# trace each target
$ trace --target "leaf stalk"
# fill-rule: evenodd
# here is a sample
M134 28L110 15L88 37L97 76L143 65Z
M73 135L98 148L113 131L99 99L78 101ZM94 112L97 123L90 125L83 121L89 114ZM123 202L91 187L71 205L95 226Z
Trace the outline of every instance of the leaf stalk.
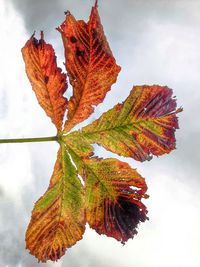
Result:
M19 143L34 142L45 142L54 141L58 141L58 137L56 136L51 136L49 137L45 137L29 138L22 138L6 139L0 139L0 144L5 143Z

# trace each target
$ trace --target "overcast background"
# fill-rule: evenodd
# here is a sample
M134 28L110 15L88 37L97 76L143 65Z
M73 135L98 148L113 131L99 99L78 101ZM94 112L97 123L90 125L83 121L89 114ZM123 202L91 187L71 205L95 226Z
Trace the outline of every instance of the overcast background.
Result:
M56 143L8 144L0 145L0 267L34 267L38 266L73 267L188 267L199 267L200 221L200 129L199 116L200 102L200 0L153 0L99 0L99 10L104 29L117 62L122 68L117 82L107 96L103 104L99 105L95 112L88 121L96 119L100 114L126 98L133 85L146 84L154 84L167 85L173 89L178 101L178 106L183 106L184 112L179 115L180 130L176 132L177 142L177 149L170 154L159 158L154 158L151 162L140 163L133 160L125 159L145 177L148 185L150 198L144 201L149 211L149 221L140 225L138 235L123 246L111 238L100 236L87 227L83 240L67 251L65 256L57 263L38 264L36 259L25 250L24 236L34 202L44 193L49 183L58 147ZM0 0L0 138L13 138L56 135L55 128L37 103L37 101L25 74L21 53L21 48L35 29L39 37L39 30L44 30L46 40L54 45L57 54L59 65L64 61L62 43L59 33L55 29L65 18L64 11L69 10L78 18L87 20L94 1L84 0ZM96 151L99 156L107 157L113 155L98 147Z

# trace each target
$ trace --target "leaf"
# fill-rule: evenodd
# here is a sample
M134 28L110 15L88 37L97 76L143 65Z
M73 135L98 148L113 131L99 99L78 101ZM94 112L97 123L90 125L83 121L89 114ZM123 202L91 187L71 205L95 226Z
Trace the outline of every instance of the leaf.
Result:
M137 234L137 227L140 222L144 222L148 218L146 215L148 211L140 199L149 197L145 194L147 190L147 186L144 178L139 175L136 170L132 169L127 163L111 158L106 159L92 158L87 157L83 158L79 157L74 151L69 148L68 149L78 169L78 171L84 180L85 184L85 195L86 215L87 221L91 228L95 229L97 233L106 235L124 243L130 238Z
M39 42L33 35L22 50L28 76L40 104L57 128L58 132L56 137L60 147L50 184L46 192L36 203L33 210L31 220L26 233L26 244L31 254L36 256L42 262L49 260L55 261L64 255L66 249L75 244L84 234L86 221L97 233L106 235L124 243L136 234L139 223L148 219L147 210L142 201L146 196L147 187L144 178L127 164L114 158L102 159L94 156L94 149L92 144L98 144L119 155L132 158L141 161L150 160L153 155L159 156L175 149L175 131L178 127L177 113L182 111L181 107L176 110L176 100L172 96L172 90L165 86L154 85L135 86L126 100L106 112L96 121L77 131L68 133L72 128L89 117L92 113L95 106L102 102L110 88L117 78L120 68L116 63L105 37L98 13L97 0L92 10L88 24L81 20L77 21L68 11L65 20L58 29L62 36L65 52L66 67L69 79L73 89L73 94L68 103L63 96L66 89L66 77L57 66L54 51L51 45L45 43L42 32ZM68 108L68 115L62 132L62 122L66 108ZM85 185L81 184L81 177Z
M147 219L146 215L147 211L145 206L141 202L141 198L146 197L144 194L147 189L145 181L141 176L126 163L111 158L103 160L95 159L88 159L87 164L88 168L85 170L86 188L86 211L87 221L91 227L95 229L100 234L105 234L110 237L112 237L123 243L138 233L136 229L140 221L143 222Z
M45 111L60 132L62 128L62 122L63 118L67 105L67 100L63 97L64 91L65 93L67 87L66 80L66 74L62 73L60 68L57 67L55 54L52 46L44 41L43 33L41 31L41 39L38 41L34 36L34 35L30 38L22 49L22 53L25 63L27 75L31 83L36 96L39 103Z
M65 141L71 145L78 155L82 155L82 149L80 143L85 146L94 143L101 145L106 149L125 157L130 157L140 161L149 160L152 158L151 154L158 156L169 152L175 148L175 131L178 127L178 123L176 113L181 111L181 109L176 111L176 100L172 96L172 90L165 86L165 87L156 85L150 86L145 85L143 86L135 86L132 90L128 98L122 104L118 104L113 108L103 114L100 118L89 125L81 129L66 136Z
M59 151L57 159L51 179L49 187L45 194L36 203L32 212L32 217L26 233L26 241L27 247L32 255L36 256L40 261L45 262L49 260L55 261L65 254L65 250L75 244L78 240L82 239L82 236L85 230L85 219L83 193L83 188L78 178L76 169L72 164L63 144L62 147Z
M70 82L73 88L73 95L70 99L68 105L68 119L65 124L64 131L68 132L76 125L89 117L93 111L95 106L102 102L106 94L110 89L112 84L115 83L118 74L121 68L116 63L105 37L96 5L92 9L88 24L81 20L76 21L74 17L68 12L67 12L65 21L62 24L58 29L62 35L65 51L66 67Z

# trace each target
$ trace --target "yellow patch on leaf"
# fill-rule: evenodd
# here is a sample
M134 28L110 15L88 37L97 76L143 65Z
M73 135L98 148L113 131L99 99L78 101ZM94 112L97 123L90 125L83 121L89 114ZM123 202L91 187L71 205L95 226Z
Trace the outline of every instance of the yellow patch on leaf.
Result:
M77 131L71 133L65 137L65 141L71 145L78 155L83 156L82 150L80 144L85 148L85 151L89 151L89 146L95 143L100 145L116 154L127 157L131 157L140 161L150 160L153 155L159 156L170 152L174 149L176 144L175 135L175 131L178 127L177 113L181 111L180 109L176 111L176 99L172 97L172 90L165 86L164 87L157 85L149 86L146 85L142 86L135 86L126 100L122 104L118 104L103 114L99 119ZM90 148L90 154L92 151Z
M83 192L83 188L78 178L76 169L72 164L64 146L58 151L58 156L55 165L53 175L52 175L49 187L45 194L37 201L32 212L32 217L26 233L26 245L30 252L32 254L37 257L39 261L45 262L49 260L55 261L65 254L66 248L69 248L82 238L85 228L85 222Z

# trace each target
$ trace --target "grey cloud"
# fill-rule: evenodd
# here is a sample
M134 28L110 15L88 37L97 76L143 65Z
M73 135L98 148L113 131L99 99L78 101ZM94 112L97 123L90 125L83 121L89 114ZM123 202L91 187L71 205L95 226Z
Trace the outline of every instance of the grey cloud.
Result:
M99 9L101 14L102 20L106 25L107 31L110 35L112 31L112 37L117 40L119 38L124 38L127 32L130 34L139 36L141 32L148 29L148 23L154 20L160 23L168 23L173 21L179 24L184 23L187 18L187 25L193 24L195 20L199 20L198 16L194 14L192 18L189 13L200 6L200 3L194 0L189 2L186 0L180 1L158 0L145 1L145 0L137 1L139 0L115 0L103 1L99 0ZM58 0L59 1L47 0L34 0L36 1L28 0L10 0L18 11L23 17L27 30L31 33L35 30L40 31L41 29L48 33L52 32L62 21L64 17L62 17L65 10L69 10L79 19L83 18L83 19L87 20L90 12L91 7L95 1L93 0L78 0L74 1L70 0L66 1ZM136 38L135 42L139 42Z
M78 15L86 18L86 15L90 9L91 5L93 1L64 1L60 0L56 1L50 0L41 0L43 1L37 0L34 1L30 0L11 0L13 4L18 11L24 18L25 25L29 33L32 34L35 30L39 32L40 30L44 30L46 34L51 36L56 37L54 29L61 24L62 20L64 20L64 12L68 10L68 9L72 11L75 15Z
M1 198L0 207L0 229L2 229L5 231L0 231L0 241L1 239L0 248L0 259L2 266L6 266L13 267L20 263L22 258L25 256L24 246L25 247L24 241L22 237L24 236L24 218L25 218L23 209L18 209L14 202L5 196Z

